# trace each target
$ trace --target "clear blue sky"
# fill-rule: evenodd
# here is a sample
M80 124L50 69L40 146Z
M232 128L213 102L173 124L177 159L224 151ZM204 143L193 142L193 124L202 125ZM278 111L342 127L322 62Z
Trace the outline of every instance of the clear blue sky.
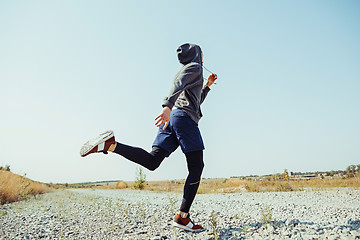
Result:
M118 179L133 180L138 166L114 154L97 154L82 159L78 153L83 143L105 130L113 129L118 141L150 150L157 131L153 120L161 110L161 102L167 95L174 76L180 68L176 55L176 47L186 42L200 44L204 53L204 65L219 75L218 84L213 87L202 107L204 115L200 127L205 143L205 166L203 177L212 178L255 174L259 175L283 172L286 167L290 171L344 170L350 164L360 164L360 1L117 1L0 1L0 165L9 164L13 172L44 182L77 182ZM148 180L185 178L187 173L184 156L179 149L154 172L146 171Z

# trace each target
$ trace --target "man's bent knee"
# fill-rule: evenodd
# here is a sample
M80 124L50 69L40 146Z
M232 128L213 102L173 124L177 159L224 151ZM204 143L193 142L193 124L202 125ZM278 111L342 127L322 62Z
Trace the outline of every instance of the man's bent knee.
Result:
M164 158L169 156L169 153L165 150L157 146L153 146L152 149L153 150L149 153L152 155L152 161L148 166L147 168L151 171L153 171L157 169L160 165L164 159Z

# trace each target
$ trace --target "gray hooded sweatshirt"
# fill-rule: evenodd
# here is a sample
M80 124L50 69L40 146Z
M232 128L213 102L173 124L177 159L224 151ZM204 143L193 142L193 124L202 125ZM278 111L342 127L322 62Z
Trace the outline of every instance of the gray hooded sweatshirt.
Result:
M183 66L181 70L176 74L170 91L168 97L164 101L162 107L168 106L171 110L175 106L176 108L181 109L186 112L191 119L198 124L199 121L202 116L200 106L204 100L211 88L202 85L204 81L203 76L201 49L200 47L194 44L188 44L188 43L180 46L177 50L178 57L179 61Z

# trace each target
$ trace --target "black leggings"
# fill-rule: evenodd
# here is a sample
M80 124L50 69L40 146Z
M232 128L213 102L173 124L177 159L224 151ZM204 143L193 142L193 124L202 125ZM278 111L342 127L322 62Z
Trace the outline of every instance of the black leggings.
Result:
M202 171L204 167L203 158L203 150L185 153L189 173L185 182L183 198L181 206L180 211L188 213L190 209L192 203L194 199L199 186L201 177ZM164 159L164 158L169 156L169 153L165 150L154 145L150 153L140 148L128 146L117 142L117 145L114 152L126 158L131 161L136 163L152 171L158 168Z

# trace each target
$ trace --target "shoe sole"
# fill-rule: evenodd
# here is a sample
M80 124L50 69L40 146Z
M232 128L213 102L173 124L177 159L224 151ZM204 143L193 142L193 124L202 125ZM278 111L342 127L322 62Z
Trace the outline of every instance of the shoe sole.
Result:
M199 232L203 230L203 228L196 230L194 230L186 226L178 224L179 223L174 222L173 223L172 225L175 227L183 229L187 231L194 232Z
M111 131L107 131L101 134L97 137L95 138L90 140L83 145L80 151L80 155L83 157L85 157L93 148L102 143L106 141L112 137L114 136L114 135L113 131L109 130Z

